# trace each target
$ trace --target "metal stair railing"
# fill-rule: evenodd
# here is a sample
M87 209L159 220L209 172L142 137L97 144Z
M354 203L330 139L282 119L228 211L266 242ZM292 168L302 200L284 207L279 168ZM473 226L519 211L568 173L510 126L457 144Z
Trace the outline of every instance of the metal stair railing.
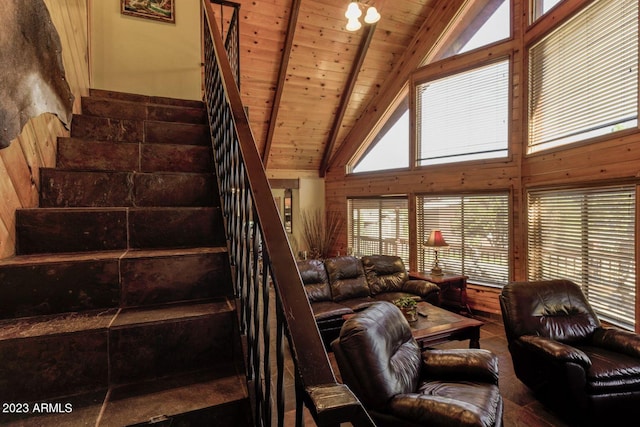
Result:
M312 313L299 272L275 203L262 162L255 143L241 99L234 73L214 18L215 13L210 1L202 0L204 21L205 93L216 170L239 314L240 331L245 339L245 364L255 426L284 426L285 414L295 409L296 426L303 426L303 404L307 407L317 426L337 426L344 422L363 427L375 426L362 405L347 387L337 382ZM294 363L295 393L285 391L285 351Z

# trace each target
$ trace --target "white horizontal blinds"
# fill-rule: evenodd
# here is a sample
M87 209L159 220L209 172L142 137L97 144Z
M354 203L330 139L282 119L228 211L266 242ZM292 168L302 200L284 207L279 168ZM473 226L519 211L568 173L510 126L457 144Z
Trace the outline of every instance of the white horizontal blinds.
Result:
M638 79L638 0L601 0L595 2L529 49L529 153L535 152L623 129L637 125Z
M528 193L528 280L540 280L564 278L574 281L580 285L599 316L603 319L627 328L633 329L635 321L635 285L636 281L635 252L635 186L618 186L612 187L563 190L533 191Z
M505 60L468 71L418 85L417 89L418 165L426 165L478 159L503 157L507 155L508 124L509 62Z
M450 196L418 196L417 201L418 265L420 270L427 271L432 268L434 260L433 248L423 247L422 243L427 240L431 230L440 229L450 248L439 251L439 258L445 271L468 275L471 282L500 286L506 284L509 278L509 244L508 193L489 193L485 194Z
M381 198L348 199L349 219L349 232L348 241L352 252L357 256L380 254L387 255L396 255L401 257L407 269L409 265L409 237L408 202L406 197L379 197Z

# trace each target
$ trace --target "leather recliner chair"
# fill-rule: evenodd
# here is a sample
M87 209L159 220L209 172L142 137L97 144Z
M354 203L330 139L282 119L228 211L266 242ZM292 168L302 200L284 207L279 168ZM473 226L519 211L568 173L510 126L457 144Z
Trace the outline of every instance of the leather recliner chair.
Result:
M506 335L516 375L543 403L554 409L570 423L580 425L629 425L625 420L637 420L640 416L640 336L620 329L603 327L578 285L568 280L550 280L530 282L516 282L506 285L501 292L500 301Z
M331 343L343 381L358 397L378 426L435 426L502 426L503 401L498 388L498 358L487 350L473 349L427 350L422 353L411 333L409 325L400 310L390 302L377 302L366 309L354 315L345 322L338 338Z

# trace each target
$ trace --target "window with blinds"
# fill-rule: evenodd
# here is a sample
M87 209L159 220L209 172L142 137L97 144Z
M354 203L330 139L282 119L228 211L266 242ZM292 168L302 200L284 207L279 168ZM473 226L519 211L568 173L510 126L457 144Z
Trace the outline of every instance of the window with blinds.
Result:
M509 79L509 60L503 60L467 71L417 85L416 89L418 158L418 165L429 165L481 159L506 157L508 153Z
M349 251L358 256L379 254L400 256L408 269L409 264L409 235L408 202L406 197L379 197L381 198L348 199L349 221L348 234Z
M432 248L422 246L432 230L440 229L449 247L438 252L440 263L444 271L469 276L469 280L474 283L498 286L504 286L509 279L509 193L500 193L442 196L418 196L417 202L418 268L422 271L430 271L434 262L434 252Z
M532 10L532 17L534 21L541 17L542 15L546 13L550 10L562 0L532 0L531 4Z
M602 319L632 330L635 323L635 285L636 281L635 250L635 185L625 186L563 190L529 191L528 197L528 280L543 280L559 278L569 279L580 285L595 310Z
M637 126L638 105L638 0L601 0L596 1L529 49L528 152L532 153Z

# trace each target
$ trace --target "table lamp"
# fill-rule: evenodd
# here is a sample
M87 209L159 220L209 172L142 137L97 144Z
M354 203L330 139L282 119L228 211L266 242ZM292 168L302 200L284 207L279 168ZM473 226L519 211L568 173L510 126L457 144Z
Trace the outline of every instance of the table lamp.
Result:
M444 239L440 230L432 230L430 234L429 239L422 245L425 247L431 247L434 249L435 257L435 261L432 269L431 270L431 275L443 275L443 271L439 264L438 252L440 248L445 248L449 246Z

